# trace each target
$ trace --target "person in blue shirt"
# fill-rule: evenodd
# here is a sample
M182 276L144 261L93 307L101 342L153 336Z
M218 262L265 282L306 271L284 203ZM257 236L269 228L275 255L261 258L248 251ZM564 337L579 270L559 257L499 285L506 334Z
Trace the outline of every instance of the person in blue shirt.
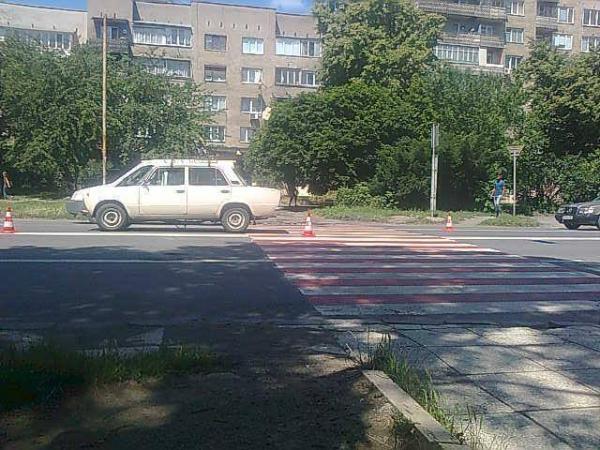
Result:
M505 192L506 187L505 186L505 182L502 174L498 174L497 180L494 183L494 187L491 194L493 199L496 217L498 217L501 211L500 202Z

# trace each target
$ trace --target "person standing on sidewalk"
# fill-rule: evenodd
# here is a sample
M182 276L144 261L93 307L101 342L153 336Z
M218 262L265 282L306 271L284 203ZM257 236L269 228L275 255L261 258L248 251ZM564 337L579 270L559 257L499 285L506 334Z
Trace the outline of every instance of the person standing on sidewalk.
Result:
M9 197L9 191L12 187L12 182L11 182L7 172L3 170L2 174L3 184L2 191L2 195L3 199L8 199Z
M505 193L506 188L504 179L502 174L498 174L497 180L494 183L494 187L491 194L493 199L494 206L496 217L498 217L501 211L500 203L502 198Z

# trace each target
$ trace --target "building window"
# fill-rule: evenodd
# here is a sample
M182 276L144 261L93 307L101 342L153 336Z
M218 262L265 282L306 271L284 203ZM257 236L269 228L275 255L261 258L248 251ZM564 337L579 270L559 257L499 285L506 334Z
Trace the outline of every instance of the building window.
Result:
M143 44L167 46L174 46L191 47L191 38L192 32L191 28L179 27L145 26L147 25L134 25L133 29L134 43L139 44Z
M242 53L247 54L264 54L264 42L262 38L243 37L242 40Z
M319 41L314 39L281 38L276 38L276 55L292 56L321 57L321 45Z
M487 48L486 51L486 64L489 65L502 65L502 51L499 49Z
M288 68L276 68L276 74L275 72L276 79L275 81L277 85L296 86L314 87L318 86L317 80L316 71Z
M207 141L212 142L225 142L225 127L218 125L210 125L204 127L205 134Z
M507 55L505 59L505 67L511 70L515 70L521 62L522 58L521 56Z
M573 38L572 35L555 33L557 34L553 34L553 45L557 48L565 50L571 50L572 48L572 42Z
M480 24L479 28L479 32L481 35L488 36L494 36L495 34L495 28L493 25L485 24Z
M600 26L600 10L587 9L583 9L583 25L594 26Z
M574 23L574 8L570 7L560 7L559 5L558 10L558 22L565 23Z
M506 28L506 42L513 43L520 43L520 44L524 43L524 30L520 28Z
M588 52L592 49L596 49L600 48L600 36L582 36L581 47L581 51L584 52Z
M226 82L226 66L213 66L205 65L204 68L204 80L207 82Z
M537 15L541 17L551 18L556 19L557 17L557 8L555 4L540 2L538 2L537 9Z
M507 5L507 10L508 14L515 15L524 16L524 1L509 1Z
M191 62L184 60L167 59L161 58L145 58L143 57L138 59L144 66L148 72L157 75L163 75L181 78L191 78Z
M240 142L247 143L249 143L253 137L256 131L256 129L255 128L247 127L241 127L240 130Z
M205 34L205 50L211 51L222 52L226 52L227 40L227 36L207 34Z
M53 31L39 31L27 30L3 27L0 27L0 41L4 41L8 36L27 42L41 46L48 49L59 50L67 52L71 50L73 43L73 34Z
M262 73L263 73L262 69L250 68L242 68L242 83L258 84L262 82Z
M211 111L215 112L222 111L226 109L226 96L208 95L205 98L205 108L207 111Z
M241 97L241 113L260 113L263 111L264 107L262 100L259 98L255 98Z
M471 47L458 45L442 44L438 44L434 50L436 57L442 60L446 60L459 63L472 64L478 64L479 60L479 47Z

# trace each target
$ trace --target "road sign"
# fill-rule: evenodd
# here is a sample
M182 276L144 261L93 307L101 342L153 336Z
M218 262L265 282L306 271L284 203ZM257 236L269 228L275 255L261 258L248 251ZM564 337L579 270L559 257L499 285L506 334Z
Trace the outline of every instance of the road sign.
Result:
M508 147L511 156L516 157L520 156L521 153L523 149L523 145L513 145Z

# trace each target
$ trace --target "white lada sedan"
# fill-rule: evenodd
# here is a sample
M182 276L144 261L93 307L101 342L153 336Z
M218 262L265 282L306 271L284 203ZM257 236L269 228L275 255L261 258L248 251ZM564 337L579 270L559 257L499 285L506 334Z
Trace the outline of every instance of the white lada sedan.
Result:
M144 161L112 183L76 191L66 205L68 211L74 214L82 213L94 218L100 229L107 231L115 231L124 229L134 223L151 222L199 222L203 221L220 222L227 232L244 232L253 219L266 217L272 214L279 205L280 193L277 189L248 186L229 164L215 163L210 164L206 161L186 160L150 160Z

